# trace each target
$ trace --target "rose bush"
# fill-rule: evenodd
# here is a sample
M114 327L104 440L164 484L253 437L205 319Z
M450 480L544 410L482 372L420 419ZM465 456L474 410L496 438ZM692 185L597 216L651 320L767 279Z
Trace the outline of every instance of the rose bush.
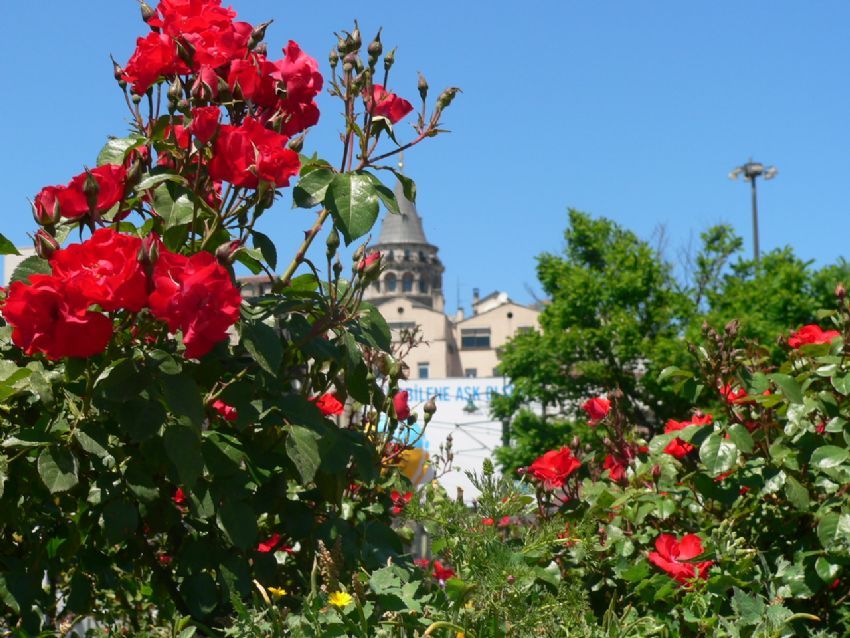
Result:
M393 528L391 509L406 501L389 497L397 481L390 456L406 449L396 434L418 415L396 391L400 367L390 351L390 329L375 308L362 301L363 288L378 274L380 262L357 247L347 279L338 252L341 233L347 245L367 234L377 218L380 203L398 213L395 195L377 178L376 170L395 177L382 161L440 132L440 118L457 91L446 89L426 112L427 89L409 141L397 141L391 125L409 113L403 101L372 81L383 53L379 37L365 47L358 28L342 34L324 77L316 60L290 40L277 61L263 42L268 24L250 26L218 0L162 0L156 8L140 3L150 32L140 37L126 65L115 64L115 78L129 109L132 131L109 140L91 167L61 186L47 186L34 197L37 255L23 261L0 301L0 587L0 630L22 636L62 634L80 617L93 616L108 632L141 635L152 625L172 623L170 630L218 635L233 630L239 610L261 592L281 611L310 614L358 593L351 581L363 569L376 570L401 557L402 539ZM292 182L295 205L318 211L301 247L278 276L279 257L272 240L256 227ZM301 154L305 130L319 121L315 98L325 85L343 106L343 160L339 166ZM233 276L237 265L268 279L266 293L248 299ZM307 251L329 223L326 273L317 272ZM387 622L386 609L374 607L370 627ZM385 85L395 57L386 55L380 73ZM379 86L389 117L370 98ZM408 198L416 197L412 180L399 174ZM3 252L16 252L3 237ZM82 240L67 243L76 230Z

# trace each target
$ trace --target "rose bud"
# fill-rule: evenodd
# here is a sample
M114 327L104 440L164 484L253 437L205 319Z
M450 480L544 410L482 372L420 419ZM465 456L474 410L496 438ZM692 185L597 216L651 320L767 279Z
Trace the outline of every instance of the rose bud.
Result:
M141 246L137 255L137 259L146 269L151 268L158 260L160 252L160 241L158 236L152 233L142 239Z
M374 66L375 63L382 52L382 44L380 39L381 33L380 28L373 41L368 45L367 51L370 58L370 66Z
M100 190L100 187L96 179L88 169L86 169L87 176L83 186L83 192L86 197L87 202L91 211L95 210L97 206L98 195Z
M56 239L43 229L39 229L35 235L34 242L35 251L38 256L43 259L49 260L60 246Z
M261 42L255 47L254 52L258 54L258 55L267 56L268 52L268 47L265 42Z
M365 277L377 273L380 269L380 263L381 253L376 251L368 255L359 261L357 267L357 271L362 273Z
M652 467L652 475L653 479L657 480L660 477L661 473L661 469L660 465L656 464Z
M36 222L42 226L52 226L59 222L61 215L59 196L60 191L63 187L49 186L44 188L36 197L32 207L33 216Z
M332 228L332 229L328 236L326 241L327 251L327 255L329 258L333 257L340 244L340 239L339 234L336 228Z
M355 49L356 50L360 48L362 44L361 35L356 19L355 21L355 28L351 34L351 39Z
M232 264L235 259L236 254L242 247L242 242L235 240L223 244L218 247L215 252L215 257L221 264L226 266Z
M419 72L418 87L419 93L422 100L425 101L427 97L429 86L424 76Z
M352 256L352 260L355 264L359 264L363 258L365 254L366 250L366 245L365 243L359 246Z
M253 30L250 37L249 44L249 49L255 49L258 44L265 38L267 28L272 22L271 20L256 26Z
M392 66L393 66L394 62L395 53L396 49L394 47L384 58L384 65L385 71L389 71Z
M303 134L291 139L287 145L287 148L299 154L303 148L305 134Z
M143 21L147 23L156 16L156 11L144 0L140 0L140 9Z
M429 399L423 406L423 410L426 415L433 415L437 410L436 399L436 395L432 395Z
M329 54L329 63L332 69L335 69L338 64L339 56L336 49L332 49Z

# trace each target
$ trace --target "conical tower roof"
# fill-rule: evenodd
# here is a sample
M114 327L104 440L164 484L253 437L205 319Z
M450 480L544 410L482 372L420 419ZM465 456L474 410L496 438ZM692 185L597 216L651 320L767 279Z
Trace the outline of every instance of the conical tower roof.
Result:
M381 225L377 246L392 244L407 244L430 245L425 236L421 220L414 203L405 198L401 183L397 181L394 191L401 214L387 213Z

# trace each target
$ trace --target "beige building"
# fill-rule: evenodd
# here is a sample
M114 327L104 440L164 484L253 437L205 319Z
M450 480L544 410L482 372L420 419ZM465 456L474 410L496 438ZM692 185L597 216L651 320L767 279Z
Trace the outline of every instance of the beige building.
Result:
M437 247L426 240L419 214L414 204L404 198L401 188L398 184L395 190L401 211L399 215L387 214L382 223L377 243L372 247L382 252L382 276L372 284L365 294L365 299L376 305L396 335L402 330L419 326L424 342L411 351L406 358L410 380L434 378L499 376L497 371L499 350L509 338L518 332L537 329L539 312L532 308L515 303L504 292L496 292L479 299L478 289L474 291L470 316L466 317L461 309L454 318L446 315L443 291L443 266L439 259Z

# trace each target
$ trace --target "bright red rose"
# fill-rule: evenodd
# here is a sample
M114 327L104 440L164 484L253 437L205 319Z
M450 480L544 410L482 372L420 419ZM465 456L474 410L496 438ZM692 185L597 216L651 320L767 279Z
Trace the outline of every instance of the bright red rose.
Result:
M66 357L91 357L103 352L112 336L113 328L112 321L101 313L88 310L90 302L72 290L68 290L63 280L51 275L31 275L29 284L19 281L12 283L2 307L2 315L12 328L12 341L28 355L42 352L50 359L56 360Z
M287 98L305 102L309 102L320 93L323 85L323 78L318 69L318 64L316 60L302 51L297 43L290 40L284 50L285 58L273 64L276 70L271 74L274 78L285 83Z
M230 64L227 81L235 95L238 87L238 92L244 100L249 101L258 106L269 108L275 106L279 99L277 92L277 81L273 76L277 67L262 54L252 54L246 59L235 60Z
M581 407L586 413L590 422L590 425L594 425L606 417L610 411L610 402L607 398L599 397L595 397L586 401Z
M289 136L293 136L318 123L320 115L319 109L314 101L310 102L299 102L295 100L286 99L279 102L279 107L284 115L284 121L282 133Z
M182 488L178 487L175 491L172 497L172 500L178 508L182 508L186 506L186 497L184 492Z
M406 100L392 93L387 92L383 86L379 84L374 84L371 99L370 113L376 117L386 117L391 123L395 124L413 110L413 106Z
M334 394L330 393L326 393L318 397L311 399L325 416L330 416L342 414L344 410L344 405L338 400Z
M620 457L614 455L608 454L605 459L603 465L604 469L608 470L608 474L610 479L616 482L620 482L624 480L626 471L628 467L628 462Z
M528 471L533 477L542 482L546 489L562 488L567 478L577 470L582 464L572 454L570 448L563 447L559 450L554 450L547 452L536 460L529 466Z
M62 216L69 219L76 219L90 213L89 199L85 192L87 180L90 174L97 186L97 192L94 203L94 214L105 213L121 200L125 188L126 170L123 166L108 164L77 175L65 186L47 186L35 198L35 213L38 218L53 218L57 209Z
M231 182L236 187L257 188L261 181L269 182L276 187L289 186L289 179L297 174L300 168L300 161L297 153L284 147L289 138L268 129L252 118L246 118L241 126L221 125L214 146L213 157L209 165L209 174L214 180Z
M432 576L442 584L447 580L455 576L455 571L449 567L443 566L441 562L436 559L433 563L433 569Z
M802 327L791 336L788 341L790 347L796 349L804 345L829 343L842 335L836 330L823 331L818 325L810 324Z
M179 56L177 46L172 37L165 34L152 32L145 37L137 39L137 47L127 64L123 73L123 79L132 85L132 91L138 95L142 95L163 76L189 73L189 69Z
M393 404L397 419L402 421L408 419L411 413L408 403L408 398L409 394L408 391L400 391L395 394L393 398Z
M147 305L147 278L137 258L142 242L138 237L119 233L110 228L102 228L94 232L91 238L79 244L72 244L55 252L50 261L54 276L62 280L68 288L92 304L96 304L108 312L123 309L137 312Z
M393 490L390 495L392 503L391 513L394 515L398 515L402 513L405 508L412 498L412 492L409 491L403 494L402 494L395 490Z
M741 403L741 400L747 396L747 391L743 388L733 388L731 385L727 384L720 388L720 392L727 403L732 404Z
M237 421L238 415L237 409L232 406L219 399L217 399L212 403L211 408L225 420L229 422Z
M262 542L260 542L257 548L257 551L263 553L267 553L271 552L281 543L282 539L280 533L274 533L270 538Z
M189 126L189 130L201 144L206 144L214 135L218 129L221 113L219 107L215 106L206 106L192 109L192 120Z
M681 584L686 584L695 578L708 579L708 569L713 565L713 561L704 561L696 563L683 561L688 561L703 553L701 539L696 534L686 534L679 541L672 534L660 534L654 543L657 551L648 553L649 561L666 572Z
M487 526L492 526L495 524L495 520L491 517L486 517L482 519L482 525Z
M712 423L712 414L697 414L689 421L684 421L680 422L670 419L665 426L665 434L682 430L691 425L708 425ZM664 450L664 452L673 456L678 459L682 459L695 449L695 446L677 437L668 443Z
M187 358L198 358L209 352L215 344L227 338L227 330L238 320L241 301L241 296L226 270L218 264L213 255L207 252L201 252L189 257L163 250L153 269L153 291L149 297L150 308L154 316L167 322L170 331L182 330Z

